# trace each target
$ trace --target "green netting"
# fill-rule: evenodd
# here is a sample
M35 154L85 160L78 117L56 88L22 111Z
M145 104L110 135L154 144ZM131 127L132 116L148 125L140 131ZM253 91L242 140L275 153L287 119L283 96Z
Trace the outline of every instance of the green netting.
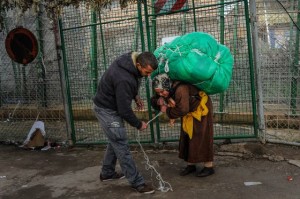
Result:
M190 83L209 94L214 94L224 92L228 87L232 76L233 58L229 49L225 46L219 43L209 34L202 32L192 32L176 38L172 42L167 43L155 50L155 55L159 61L159 66L152 76L153 77L160 73L168 73L171 79L178 80Z

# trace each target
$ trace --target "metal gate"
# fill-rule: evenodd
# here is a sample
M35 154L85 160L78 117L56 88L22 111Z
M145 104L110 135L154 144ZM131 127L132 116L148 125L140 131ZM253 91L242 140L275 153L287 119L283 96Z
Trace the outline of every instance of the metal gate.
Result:
M124 8L116 4L112 4L109 9L103 9L99 11L90 11L83 4L77 8L69 7L65 9L59 24L61 36L64 65L64 73L68 110L68 120L73 142L77 144L104 144L106 140L92 111L92 99L95 93L98 80L109 65L117 56L129 51L153 51L167 39L195 31L207 32L212 35L221 43L229 47L234 57L234 66L232 80L230 86L226 92L212 96L214 108L214 119L215 139L238 138L253 138L257 136L257 130L254 80L249 23L248 1L212 0L192 0L182 1L170 0L163 4L159 1L139 1ZM135 129L127 125L129 141L134 142L138 139L142 142L148 143L178 141L181 126L178 120L172 128L168 124L166 116L162 116L155 122L151 123L149 129L141 134ZM150 120L155 115L148 102L152 94L151 84L148 79L143 79L140 94L144 100L146 109L142 111L135 111L139 118Z

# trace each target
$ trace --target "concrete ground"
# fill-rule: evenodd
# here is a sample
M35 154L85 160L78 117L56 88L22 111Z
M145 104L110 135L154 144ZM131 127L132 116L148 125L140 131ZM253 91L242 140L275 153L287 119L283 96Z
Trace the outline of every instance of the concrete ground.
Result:
M144 176L147 182L159 188L157 174L145 167L148 157L151 163L166 183L170 183L173 191L164 192L157 190L153 195L142 195L131 189L126 179L112 181L103 183L99 179L99 170L105 147L91 147L87 148L79 147L69 148L65 147L55 148L46 151L28 150L21 149L13 145L0 145L0 198L4 199L63 198L99 198L103 199L110 198L164 198L181 199L185 198L226 199L300 199L300 154L299 147L293 146L269 144L264 145L254 142L223 144L215 145L215 174L205 178L196 177L192 174L184 177L177 175L184 164L177 156L176 146L166 145L156 148L149 146L144 146L146 157L138 145L132 145L131 149L139 169Z

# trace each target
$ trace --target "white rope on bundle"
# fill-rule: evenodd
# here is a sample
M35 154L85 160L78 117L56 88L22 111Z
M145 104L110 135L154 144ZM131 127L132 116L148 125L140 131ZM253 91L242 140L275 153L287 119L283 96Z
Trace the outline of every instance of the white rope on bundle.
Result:
M158 186L157 190L161 190L159 191L164 192L173 191L171 184L166 181L164 181L161 175L155 168L151 163L148 156L147 155L142 146L140 142L140 132L138 129L138 132L136 140L138 143L140 147L146 161L145 166L146 170L152 170L151 173L151 177L152 175L152 171L154 171L156 174L156 179L157 179L159 183L159 188ZM148 120L147 125L157 118L158 117L164 113L160 112L153 118L149 121Z

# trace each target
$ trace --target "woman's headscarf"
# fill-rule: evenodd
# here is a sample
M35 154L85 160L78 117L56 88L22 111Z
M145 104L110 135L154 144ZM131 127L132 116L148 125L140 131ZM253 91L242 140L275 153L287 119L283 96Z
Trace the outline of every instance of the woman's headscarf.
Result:
M169 91L171 89L172 83L171 79L169 77L166 73L161 73L163 74L159 74L153 78L152 87L154 89L161 89Z

